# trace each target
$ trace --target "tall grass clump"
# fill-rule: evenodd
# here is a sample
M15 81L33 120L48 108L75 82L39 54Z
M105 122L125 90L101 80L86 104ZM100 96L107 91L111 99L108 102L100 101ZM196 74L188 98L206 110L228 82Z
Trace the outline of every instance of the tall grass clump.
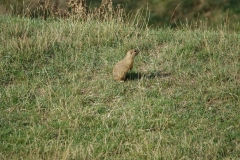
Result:
M194 30L184 27L173 30L168 28L149 29L141 15L131 16L117 12L120 14L111 14L105 18L99 18L94 16L83 19L73 16L63 19L59 18L33 19L8 15L0 15L0 159L238 159L240 155L240 119L239 114L240 98L240 65L239 48L240 38L239 33L220 30L213 30L199 27ZM111 74L113 65L125 56L126 51L133 48L139 48L141 52L135 61L134 68L130 73L126 82L120 83L114 81Z

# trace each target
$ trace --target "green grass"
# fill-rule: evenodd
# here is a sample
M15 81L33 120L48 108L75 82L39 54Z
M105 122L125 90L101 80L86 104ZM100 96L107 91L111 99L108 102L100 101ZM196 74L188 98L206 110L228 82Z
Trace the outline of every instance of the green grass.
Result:
M196 29L192 30L184 28L173 30L167 28L157 29L151 29L144 27L137 27L133 24L112 21L102 22L91 20L84 22L69 19L44 21L36 19L18 18L0 14L0 159L162 159L240 159L240 38L240 34L221 30ZM128 80L123 83L115 82L112 77L112 71L113 65L124 57L126 52L133 48L138 48L142 51L136 58L133 70L128 76Z

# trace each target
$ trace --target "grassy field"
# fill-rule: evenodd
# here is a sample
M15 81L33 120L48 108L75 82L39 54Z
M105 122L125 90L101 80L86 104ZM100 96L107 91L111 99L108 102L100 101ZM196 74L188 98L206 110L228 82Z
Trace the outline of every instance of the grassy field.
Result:
M137 23L124 23L114 20L103 22L91 20L84 22L71 19L41 21L43 20L0 15L0 159L104 159L240 159L240 33L230 32L224 29L213 30L202 27L191 30L187 27L172 29L167 28L151 29ZM115 82L112 77L112 68L115 63L123 58L128 49L137 48L142 51L136 58L133 70L129 74L126 82L122 83Z
M154 27L157 27L171 24L173 28L181 23L189 22L193 22L201 20L207 21L212 27L216 27L226 22L229 23L229 26L231 29L240 31L240 23L239 19L240 15L240 0L114 0L112 3L115 9L119 4L124 8L126 12L136 13L139 8L143 8L150 12L149 17L148 24ZM37 17L37 14L33 14L40 5L38 5L36 0L1 0L0 5L0 13L5 13L5 12L17 14L26 14L23 12L27 12L31 11L32 15ZM89 10L100 6L103 0L86 0L87 5ZM50 0L51 4L56 4L62 9L68 9L70 11L69 7L67 7L66 0ZM39 0L43 2L47 0ZM113 0L107 0L109 2Z

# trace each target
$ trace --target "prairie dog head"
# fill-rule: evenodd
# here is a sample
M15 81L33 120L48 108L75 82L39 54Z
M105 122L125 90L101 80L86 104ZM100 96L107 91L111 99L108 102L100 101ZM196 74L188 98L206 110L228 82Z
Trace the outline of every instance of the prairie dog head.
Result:
M126 57L130 57L133 58L140 53L139 52L139 51L135 49L131 49L133 50L129 50L127 53Z

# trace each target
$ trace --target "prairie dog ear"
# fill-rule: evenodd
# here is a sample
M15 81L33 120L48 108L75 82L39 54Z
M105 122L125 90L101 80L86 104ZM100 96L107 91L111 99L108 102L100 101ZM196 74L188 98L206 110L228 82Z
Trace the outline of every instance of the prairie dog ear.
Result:
M133 50L129 50L127 53L131 55L133 54Z

